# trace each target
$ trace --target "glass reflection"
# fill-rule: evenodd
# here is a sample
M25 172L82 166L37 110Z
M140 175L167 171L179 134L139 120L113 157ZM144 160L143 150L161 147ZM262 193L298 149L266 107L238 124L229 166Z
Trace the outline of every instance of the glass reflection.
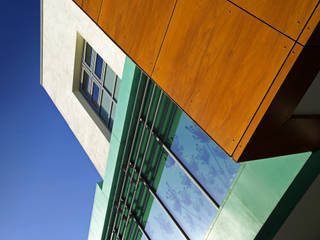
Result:
M171 149L205 188L218 203L221 204L240 166L234 162L204 131L184 113L182 113L178 126L177 126L175 135L172 142Z
M173 222L165 212L157 201L157 200L153 199L152 207L151 208L145 228L145 230L148 234L151 239L154 240L174 239L175 240L185 240L185 239Z
M203 239L209 228L217 211L216 209L200 191L197 187L183 171L174 161L170 156L163 155L163 160L166 161L164 165L159 184L157 188L157 193L161 199L190 238L191 239L198 240Z

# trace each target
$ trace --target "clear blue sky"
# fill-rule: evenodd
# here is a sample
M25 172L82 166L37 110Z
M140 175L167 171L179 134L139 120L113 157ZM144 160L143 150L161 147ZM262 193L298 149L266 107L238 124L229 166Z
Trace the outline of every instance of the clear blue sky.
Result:
M40 84L39 68L40 62L40 0L23 1L1 0L1 32L0 36L1 48L1 63L0 128L0 240L53 240L76 240L87 239L96 182L100 181L100 177L64 120L57 110Z

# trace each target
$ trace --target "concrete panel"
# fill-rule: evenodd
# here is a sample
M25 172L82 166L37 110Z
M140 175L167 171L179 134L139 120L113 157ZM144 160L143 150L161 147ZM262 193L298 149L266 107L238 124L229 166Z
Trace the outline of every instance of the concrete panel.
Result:
M74 80L79 81L77 69L75 69L75 65L79 64L79 56L81 56L81 40L76 53L77 34L81 35L102 57L121 78L125 59L125 55L99 28L73 1L63 0L43 0L42 51L42 65L43 69L41 79L41 83L64 118L102 177L104 176L105 169L109 148L109 143L101 128L101 123L99 119L95 114L91 112L91 108L86 105L85 101L81 103L81 96L78 92L77 84Z

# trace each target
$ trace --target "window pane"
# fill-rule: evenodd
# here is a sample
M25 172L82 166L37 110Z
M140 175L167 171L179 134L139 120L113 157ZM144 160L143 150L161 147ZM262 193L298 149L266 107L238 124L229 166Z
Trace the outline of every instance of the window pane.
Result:
M86 44L86 48L85 57L85 61L89 67L90 65L91 67L91 62L92 50L91 46L87 43Z
M100 79L102 74L102 69L103 61L101 57L97 54L95 69L95 70L96 77L97 75Z
M109 122L110 126L109 124L110 129L112 129L114 121L116 110L116 104L113 103L112 105L112 109L110 123Z
M150 201L152 201L152 204L151 209L149 213L147 213L148 215L147 224L146 222L145 230L148 234L152 240L161 240L168 239L181 240L185 239L173 222L165 212L157 201L157 200L150 197Z
M112 95L114 90L115 80L116 75L113 71L108 65L107 67L105 77L104 86L108 91L110 95Z
M89 94L89 77L87 73L85 72L87 71L83 71L83 75L82 88L85 92Z
M93 85L93 89L92 98L94 102L94 103L98 105L99 91L99 89L98 84L97 86L94 82Z
M121 80L121 79L117 77L116 79L117 79L116 83L116 87L114 95L114 98L117 102L118 98L120 88Z
M111 98L104 90L103 92L101 106L101 110L100 115L101 117L105 123L106 124L108 124L109 116L110 118L111 106Z
M159 184L157 188L157 193L172 214L187 234L192 240L203 240L217 212L216 208L214 206L205 196L185 173L175 162L171 157L166 154L163 154L161 161L166 163L159 165L164 167L157 173L161 175Z
M171 147L172 150L176 155L186 166L190 171L198 180L218 203L221 204L239 168L239 164L235 163L200 127L184 113L182 113L178 125L173 127L170 131L175 131L175 133Z

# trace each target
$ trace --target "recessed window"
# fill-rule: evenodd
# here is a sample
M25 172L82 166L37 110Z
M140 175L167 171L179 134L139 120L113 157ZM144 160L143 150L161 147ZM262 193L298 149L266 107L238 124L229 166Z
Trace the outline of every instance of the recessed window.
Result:
M107 128L111 131L113 126L116 110L116 106L118 99L119 90L121 81L120 79L106 62L102 59L100 55L95 52L89 44L85 41L84 48L84 52L82 62L82 70L80 90L83 95L104 123Z

